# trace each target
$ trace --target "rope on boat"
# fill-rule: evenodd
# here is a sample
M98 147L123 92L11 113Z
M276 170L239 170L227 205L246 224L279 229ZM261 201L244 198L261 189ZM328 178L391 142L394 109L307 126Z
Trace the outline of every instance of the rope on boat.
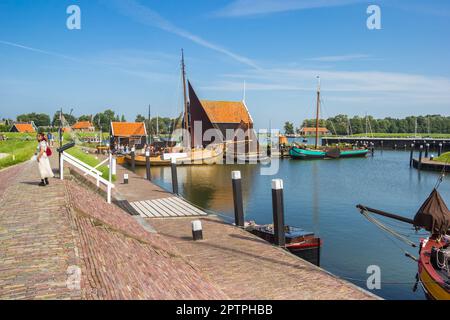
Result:
M448 164L449 160L446 160L445 164L444 165L440 175L438 179L437 180L435 187L436 191L438 189L443 180L445 176L447 164Z
M364 216L371 222L381 229L389 233L395 237L396 238L402 241L408 245L413 247L417 247L417 245L416 244L394 230L388 227L376 219L370 216L368 212L364 210L360 213Z

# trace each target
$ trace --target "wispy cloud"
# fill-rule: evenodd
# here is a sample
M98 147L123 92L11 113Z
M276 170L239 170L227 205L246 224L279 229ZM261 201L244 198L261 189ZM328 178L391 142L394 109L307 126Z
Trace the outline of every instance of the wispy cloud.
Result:
M18 48L29 51L37 53L51 56L74 61L79 61L78 59L73 57L61 54L54 52L43 50L36 48L27 46L17 43L1 40L0 39L0 44L1 44L12 47Z
M426 103L433 104L450 105L450 79L445 77L431 76L415 74L372 71L341 71L294 68L276 68L262 71L251 71L240 74L225 74L220 81L203 86L204 90L241 92L243 79L247 79L247 91L288 91L315 92L315 76L320 75L322 79L322 83L325 99L332 101L352 101L363 100L367 103L374 101L386 103L399 103L404 106L406 104Z
M253 16L290 11L295 11L308 9L332 7L356 4L354 3L368 2L363 0L282 0L236 0L215 13L216 16L229 17Z
M115 7L120 13L129 17L140 23L157 28L176 35L191 41L201 46L223 54L233 59L238 62L249 66L255 69L259 69L259 66L251 59L233 52L221 46L206 40L199 36L177 26L164 18L156 12L134 0L114 0L112 1L107 1L106 3Z
M326 56L305 59L309 61L324 62L339 62L348 61L361 60L365 60L371 58L371 56L366 54L350 54L346 55Z

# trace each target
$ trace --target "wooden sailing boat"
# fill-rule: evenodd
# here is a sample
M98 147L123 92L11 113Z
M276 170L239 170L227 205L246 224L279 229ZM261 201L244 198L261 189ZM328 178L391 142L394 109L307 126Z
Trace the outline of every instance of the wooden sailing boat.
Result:
M367 148L358 148L354 147L348 148L337 147L333 148L325 147L319 147L319 134L320 112L320 96L321 92L320 77L317 77L318 79L317 99L316 108L316 123L315 140L315 144L314 148L308 148L306 145L302 146L297 145L292 147L289 151L290 156L294 159L314 159L337 158L362 157L365 157L369 151Z
M189 125L189 104L187 100L186 77L184 56L184 52L182 48L181 67L181 73L183 88L183 110L182 129L184 129L182 139L182 145L171 148L166 152L162 152L158 154L152 154L150 157L150 162L151 166L170 166L172 158L176 158L179 165L207 165L221 163L223 156L223 146L219 145L204 149L200 149L190 148L190 139L188 133L191 132ZM146 155L135 155L135 165L140 166L146 166ZM124 160L131 165L132 160L131 155L127 155ZM158 127L158 117L157 119L157 125Z
M450 300L450 216L450 212L436 188L433 191L423 204L412 220L405 217L360 205L356 206L366 218L368 213L372 213L409 224L414 226L416 230L420 229L424 229L430 232L430 237L421 240L419 248L419 257L415 258L408 254L405 255L414 259L418 264L417 280L419 281L423 288L427 298L435 300ZM381 228L389 231L385 226Z

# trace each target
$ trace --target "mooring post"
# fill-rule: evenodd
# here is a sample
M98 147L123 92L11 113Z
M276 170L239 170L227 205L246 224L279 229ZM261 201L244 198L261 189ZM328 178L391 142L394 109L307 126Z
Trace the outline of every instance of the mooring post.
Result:
M193 239L194 241L203 240L202 225L202 224L200 220L194 220L196 221L192 221L192 233Z
M146 157L146 176L148 181L151 181L151 172L150 168L151 170L150 164L151 166L150 161L150 151L148 150L147 149L145 153Z
M317 266L320 267L321 261L321 238L317 238Z
M133 168L131 168L134 173L135 171L135 148L133 147L131 151L131 167Z
M370 143L371 147L371 154L373 158L375 150L374 143L373 142Z
M176 158L172 157L171 160L171 167L172 183L173 193L177 195L178 195L178 184L177 171Z
M273 211L274 233L274 241L276 245L281 246L285 246L284 208L283 187L283 179L273 179L272 182L272 197Z
M442 143L439 143L438 156L438 157L441 156L442 152Z
M129 182L129 175L125 173L123 177L123 184L128 184Z
M409 162L411 168L413 164L414 145L415 144L411 144L410 159L410 161Z
M423 145L420 145L419 157L418 168L420 170L421 170L422 158L423 149Z
M234 204L235 222L236 226L243 227L244 227L244 217L243 202L242 193L241 172L239 171L233 171L232 174L232 182L233 196Z
M425 158L428 158L429 154L430 145L428 142L426 145L425 154Z

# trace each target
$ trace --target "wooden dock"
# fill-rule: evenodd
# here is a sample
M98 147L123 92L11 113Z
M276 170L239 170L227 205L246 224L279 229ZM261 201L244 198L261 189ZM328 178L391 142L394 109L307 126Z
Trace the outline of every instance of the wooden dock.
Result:
M199 209L180 197L176 196L154 184L123 166L117 166L117 181L115 185L115 189L113 195L116 199L116 203L121 207L133 215L138 215L144 218L171 218L193 216L206 216L207 213ZM123 184L123 178L124 174L128 174L128 184Z
M450 172L450 164L447 163L430 160L429 158L422 158L420 166L420 170L432 171L441 172ZM419 169L419 160L414 158L412 163L414 168Z

